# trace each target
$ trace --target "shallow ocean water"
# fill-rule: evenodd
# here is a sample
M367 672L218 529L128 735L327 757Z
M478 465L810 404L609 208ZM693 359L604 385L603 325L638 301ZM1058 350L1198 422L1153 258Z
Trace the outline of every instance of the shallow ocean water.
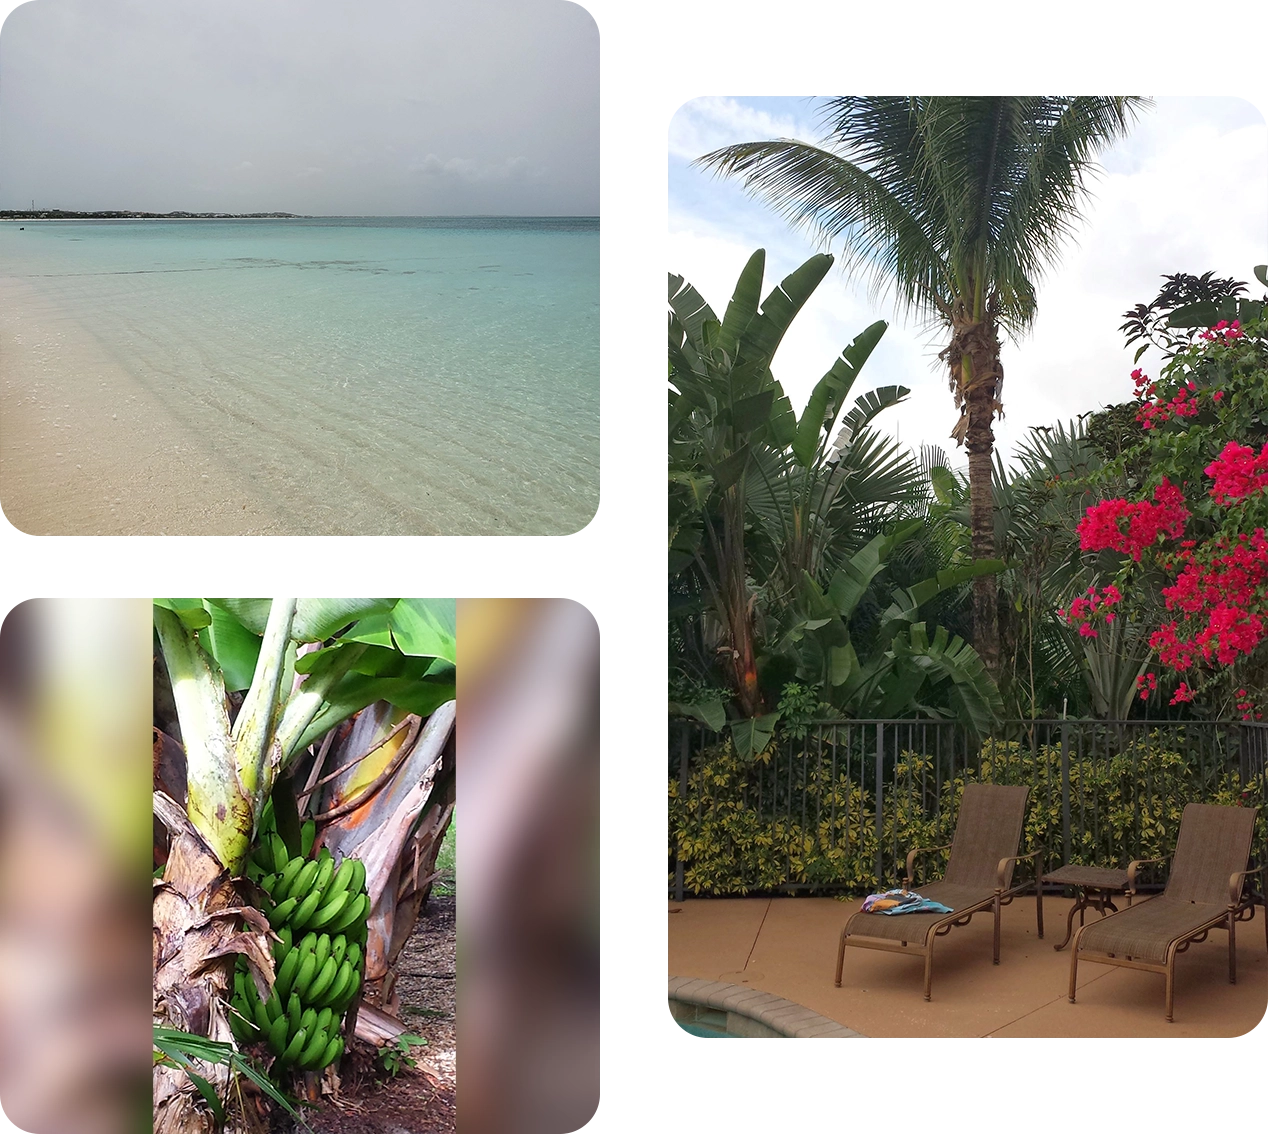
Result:
M103 530L140 531L198 534L201 515L218 532L244 511L242 531L290 534L568 534L586 525L598 506L599 472L598 220L590 218L318 218L280 221L25 221L0 224L0 284L7 300L0 321L0 348L11 376L0 390L0 501L12 521L27 531Z

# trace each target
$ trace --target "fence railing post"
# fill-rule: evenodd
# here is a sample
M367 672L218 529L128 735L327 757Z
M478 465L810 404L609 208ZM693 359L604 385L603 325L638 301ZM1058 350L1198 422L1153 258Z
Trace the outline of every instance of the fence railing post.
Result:
M680 771L679 796L685 807L689 774L689 728L684 727L682 731L682 737L680 757ZM675 852L675 900L681 902L684 898L684 864L680 857Z
M875 767L876 786L875 817L877 843L876 862L876 870L878 889L883 885L884 876L883 867L883 756L883 723L878 721L876 725L876 744Z
M1072 843L1071 832L1069 746L1068 725L1063 719L1061 731L1061 777L1062 811L1063 866L1070 864Z

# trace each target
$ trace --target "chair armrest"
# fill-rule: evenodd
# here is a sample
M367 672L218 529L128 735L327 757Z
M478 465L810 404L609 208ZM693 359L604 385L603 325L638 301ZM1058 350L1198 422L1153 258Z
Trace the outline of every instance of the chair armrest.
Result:
M952 844L944 844L946 845L935 847L921 847L913 848L908 854L906 858L906 879L904 885L909 888L913 878L914 861L917 855L921 853L939 851L948 849Z
M1230 909L1241 904L1241 892L1244 879L1249 876L1263 872L1267 867L1262 866L1249 870L1235 873L1230 876L1229 889L1229 895Z
M1166 857L1141 860L1134 860L1130 862L1127 868L1128 882L1128 894L1134 896L1136 892L1136 876L1138 868L1142 865L1167 861Z
M1041 854L1040 849L1027 854L1007 857L1000 860L997 869L997 889L1001 891L1005 889L1005 875L1008 868L1008 864L1036 857L1036 881L1042 872L1039 870L1040 862L1037 857Z

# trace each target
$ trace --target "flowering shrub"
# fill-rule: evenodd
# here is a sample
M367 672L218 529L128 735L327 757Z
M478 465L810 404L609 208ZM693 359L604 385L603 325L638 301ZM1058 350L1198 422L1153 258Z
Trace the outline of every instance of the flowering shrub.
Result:
M1130 502L1120 499L1106 500L1088 509L1078 528L1081 549L1090 551L1113 550L1127 552L1138 562L1144 551L1158 541L1159 536L1177 538L1183 533L1189 513L1184 503L1183 493L1165 478L1155 490L1153 502L1145 501Z
M1081 549L1091 552L1116 552L1126 557L1109 603L1106 588L1092 588L1060 614L1085 637L1097 636L1096 623L1122 613L1156 626L1148 641L1176 685L1169 703L1186 704L1235 666L1263 669L1268 638L1268 376L1268 322L1220 321L1174 355L1155 381L1139 370L1133 371L1141 439L1119 464L1145 470L1157 482L1148 496L1104 500L1088 509L1078 527ZM1240 690L1235 701L1242 716L1253 720L1259 712L1254 698L1234 679ZM1147 673L1137 680L1140 697L1147 700L1159 690L1159 673Z
M1254 493L1268 489L1268 443L1265 444L1258 455L1248 446L1229 441L1214 462L1205 469L1206 474L1214 479L1210 497L1220 504L1244 498Z

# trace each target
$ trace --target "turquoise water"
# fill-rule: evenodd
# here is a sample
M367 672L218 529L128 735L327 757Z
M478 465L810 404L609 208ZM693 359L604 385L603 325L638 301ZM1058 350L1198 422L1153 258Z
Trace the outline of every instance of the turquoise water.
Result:
M689 1023L679 1021L681 1028L694 1036L705 1038L737 1038L726 1031L696 1022Z
M150 530L167 502L175 527L195 534L203 511L223 523L229 507L218 499L221 484L242 495L251 530L297 534L566 534L584 527L597 508L599 463L598 220L586 218L321 218L283 221L30 221L0 225L0 280L9 309L2 346L25 363L37 390L23 406L29 420L72 429L87 453L105 499L119 531ZM6 508L38 478L13 479L15 464L46 459L32 449L7 458L0 496ZM133 414L132 443L109 433L111 398ZM23 314L46 330L37 353ZM8 387L9 401L29 392ZM85 488L85 508L99 507Z

